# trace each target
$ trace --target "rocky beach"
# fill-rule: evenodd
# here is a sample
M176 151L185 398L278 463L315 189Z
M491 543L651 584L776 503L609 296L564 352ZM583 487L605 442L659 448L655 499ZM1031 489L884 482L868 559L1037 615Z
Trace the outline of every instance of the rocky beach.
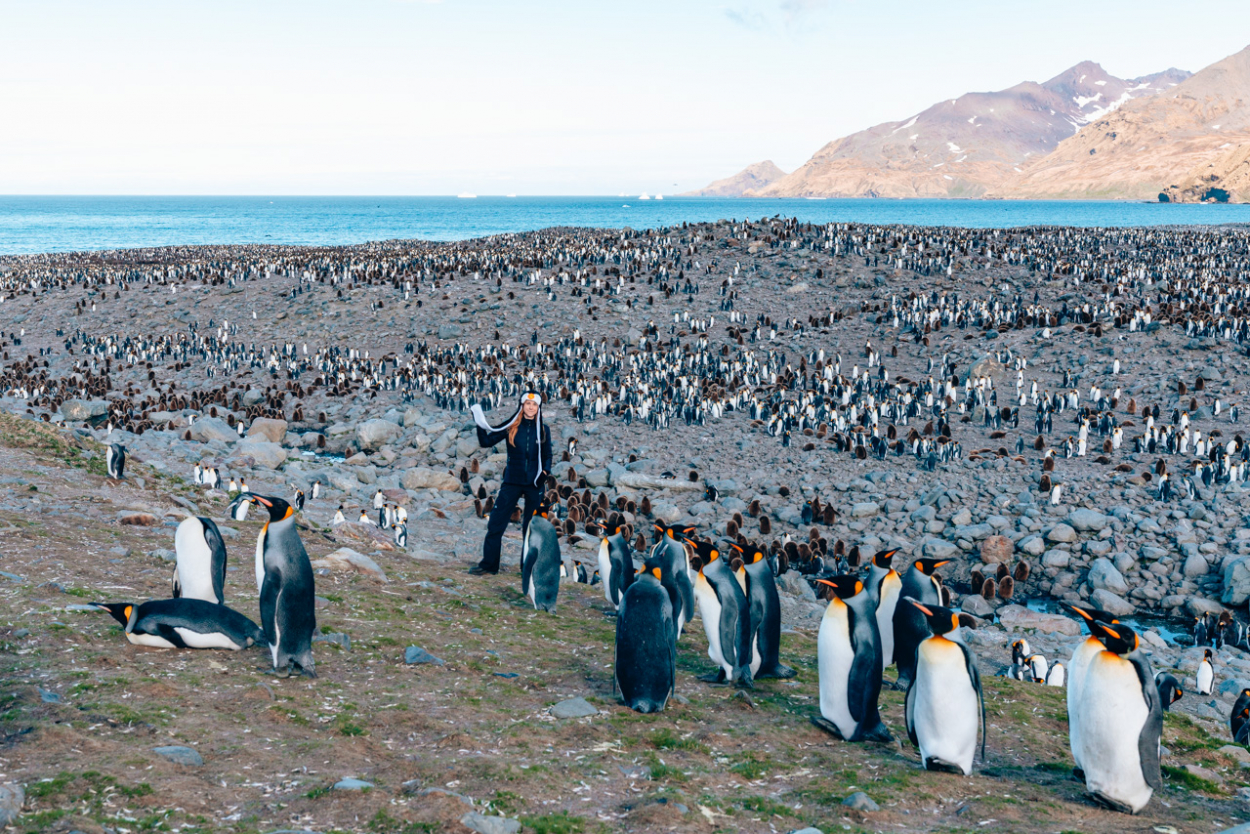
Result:
M1133 831L1218 831L1250 818L1250 751L1232 744L1228 712L1250 675L1245 628L1250 587L1250 512L1242 422L1250 363L1250 235L1243 228L973 229L801 224L781 217L636 231L561 228L454 243L395 241L348 247L191 247L0 258L0 586L5 673L0 816L18 831L716 831ZM681 638L676 702L657 716L634 715L612 697L612 618L599 587L562 582L558 615L535 613L518 589L519 527L509 528L500 577L467 577L485 536L484 502L498 490L505 454L479 447L469 405L506 413L527 388L541 390L553 439L564 559L594 563L609 512L649 541L656 522L757 543L781 555L782 659L800 674L741 692L697 681L711 667L700 628ZM987 761L967 780L922 770L901 726L902 693L883 693L883 715L902 745L836 743L807 723L817 707L815 636L824 611L806 576L857 569L881 549L898 549L895 565L933 557L952 604L977 619L962 635L978 656L989 709ZM229 552L227 603L254 617L253 524L226 518L231 479L262 495L310 497L297 522L317 576L318 680L267 677L260 654L173 652L133 647L89 601L169 597L174 528L188 512L218 521ZM1156 670L1173 671L1186 690L1164 724L1166 790L1136 819L1096 808L1070 778L1063 690L1005 678L1015 638L1065 664L1083 631L1058 603L1090 604L1135 625ZM1228 613L1235 622L1216 654L1216 691L1196 694L1195 618ZM407 547L359 516L378 496L408 512ZM126 479L104 477L107 445L126 447ZM194 482L196 466L220 473L216 490Z

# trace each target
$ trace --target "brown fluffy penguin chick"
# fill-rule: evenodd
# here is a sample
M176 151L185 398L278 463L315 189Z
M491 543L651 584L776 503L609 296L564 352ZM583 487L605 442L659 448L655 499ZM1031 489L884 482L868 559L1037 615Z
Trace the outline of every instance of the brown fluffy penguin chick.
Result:
M1028 562L1022 560L1016 564L1014 572L1014 578L1016 582L1022 583L1027 581L1031 571L1031 567Z
M769 518L766 514L759 517L759 531L761 536L767 536L771 534L771 523Z
M992 601L996 594L996 585L993 579L986 578L980 590L981 596L988 601Z
M1050 456L1045 458L1043 464L1043 471L1048 473L1053 471L1055 467L1055 460L1054 456Z
M1050 475L1045 472L1040 479L1039 488L1039 492L1047 494L1051 491L1052 485L1052 481Z
M826 505L824 508L822 513L823 521L826 526L830 526L836 521L836 512L832 505Z
M642 533L639 533L636 538L634 545L635 550L645 553L647 549L647 545L645 537Z
M731 519L726 524L726 536L730 538L736 538L739 530L737 523Z
M975 591L979 591L984 582L985 577L981 570L975 568L971 571L970 580L970 585Z
M484 516L488 516L493 509L494 505L494 501L493 496L489 496L486 500L483 506L483 510Z
M477 498L483 500L487 498L488 494L486 490L484 485L480 485L477 494Z
M1000 581L1009 574L1009 569L1005 563L999 563L996 572L996 579Z
M481 499L475 499L474 503L476 516L480 519L484 517L483 512L483 505Z
M1005 576L999 583L997 591L998 597L1004 601L1010 601L1014 593L1014 579L1010 576Z
M748 515L754 517L758 517L761 511L761 507L758 499L754 499L749 503L747 510Z
M652 506L648 496L644 496L639 505L639 511L645 516L651 517L652 512Z
M859 567L861 560L860 550L858 545L853 545L846 556L848 567L855 568Z

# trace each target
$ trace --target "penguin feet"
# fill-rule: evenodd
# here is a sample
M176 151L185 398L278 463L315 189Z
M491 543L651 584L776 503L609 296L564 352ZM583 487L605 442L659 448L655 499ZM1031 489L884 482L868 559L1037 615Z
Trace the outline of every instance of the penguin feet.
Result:
M862 733L860 740L867 741L872 741L884 743L892 743L894 739L892 735L884 723L879 721L872 729Z
M1131 806L1097 791L1094 791L1089 794L1091 798L1108 809L1131 815L1138 813Z
M774 669L768 670L762 670L755 675L756 680L768 678L777 679L788 679L793 677L797 674L795 669L779 663Z
M925 769L931 771L952 773L958 775L966 775L962 767L935 757L929 757L925 762Z
M718 670L715 672L698 676L699 681L717 684L723 684L727 680L723 670Z
M829 733L839 740L846 740L840 729L832 722L822 716L811 716L810 720L813 725Z
M1075 781L1084 784L1086 780L1084 770L1078 766L1074 766L1071 773L1071 778Z
M901 678L900 679L892 682L886 681L885 683L891 690L905 692L911 687L911 680L905 680Z

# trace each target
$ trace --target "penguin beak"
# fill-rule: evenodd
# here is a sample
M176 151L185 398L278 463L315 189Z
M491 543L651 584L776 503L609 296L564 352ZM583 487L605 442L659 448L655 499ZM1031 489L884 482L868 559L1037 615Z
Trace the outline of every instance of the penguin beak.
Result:
M927 616L933 616L933 611L919 602L909 597L906 600Z

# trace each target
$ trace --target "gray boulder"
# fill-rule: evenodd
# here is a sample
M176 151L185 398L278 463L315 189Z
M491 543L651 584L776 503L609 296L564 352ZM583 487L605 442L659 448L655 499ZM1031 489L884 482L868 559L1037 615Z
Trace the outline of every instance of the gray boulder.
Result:
M459 819L461 824L478 834L516 834L522 829L519 821L500 816L486 816L477 812L469 812Z
M188 766L202 766L204 762L200 754L194 749L183 746L164 746L154 748L154 752L166 759L177 764Z
M25 796L23 787L16 783L0 784L0 827L5 827L14 823L20 814L24 803Z
M395 423L382 419L372 419L360 423L356 428L356 437L361 449L368 451L376 451L384 445L392 443L398 439L402 433L402 429Z
M273 443L280 444L284 441L288 427L287 421L274 418L259 417L252 422L248 429L248 438L255 437Z
M1119 595L1123 595L1129 593L1129 587L1123 576L1110 560L1103 558L1094 560L1086 580L1091 590L1107 590Z
M104 400L92 400L72 399L64 402L60 407L60 412L66 421L79 422L102 416L108 413L109 403Z
M1094 606L1111 614L1119 616L1126 616L1134 613L1136 607L1122 597L1107 590L1099 588L1091 593L1090 601Z
M203 417L196 420L189 430L192 440L199 442L207 442L214 441L228 443L236 442L239 438L236 430L228 425L223 419L212 417Z
M269 469L277 469L286 461L288 453L286 449L277 443L249 436L235 448L234 458L236 459L246 456L252 458L254 465Z
M1110 525L1111 519L1107 516L1094 510L1082 508L1075 510L1068 515L1067 520L1068 525L1080 532L1095 532L1100 531Z
M1223 572L1223 590L1221 600L1226 605L1238 606L1246 602L1250 595L1250 560L1242 556L1226 563Z
M1059 543L1070 543L1077 540L1077 532L1073 527L1065 523L1058 523L1045 535L1048 540Z
M414 467L403 472L401 476L401 482L404 488L409 490L428 489L435 489L445 491L458 491L462 488L458 478L445 470L439 470L428 467Z

